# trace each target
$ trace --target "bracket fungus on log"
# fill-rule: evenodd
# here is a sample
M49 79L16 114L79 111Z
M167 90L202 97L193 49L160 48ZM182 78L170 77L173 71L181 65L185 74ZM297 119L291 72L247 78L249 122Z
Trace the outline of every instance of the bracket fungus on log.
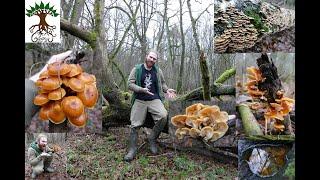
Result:
M196 103L186 108L186 114L182 115L177 115L171 118L171 122L177 129L175 133L178 139L183 139L184 136L189 136L193 138L201 138L205 141L209 141L212 142L217 140L223 136L227 132L228 128L227 122L228 118L228 113L224 111L220 111L219 107L215 105L211 106L207 105L204 105L200 103Z
M228 6L225 11L219 10L215 12L215 17L214 21L217 26L223 27L223 32L215 37L214 42L215 52L219 53L230 52L236 52L245 49L253 47L255 43L258 38L258 31L254 27L250 20L251 18L235 8L234 6Z
M290 28L295 26L295 11L290 9L280 8L269 3L258 1L248 1L236 0L226 4L219 1L214 1L215 6L214 19L215 38L214 39L214 51L217 53L222 53L245 52L250 51L256 44L258 42L265 37Z
M44 121L49 120L55 124L59 124L68 119L71 124L78 127L85 127L87 120L86 108L93 108L97 102L98 98L98 91L96 85L96 77L93 75L83 71L83 70L79 64L70 64L62 62L54 62L56 63L49 64L46 70L40 74L39 78L35 83L38 88L38 92L33 101L35 105L41 106L39 113L39 118Z

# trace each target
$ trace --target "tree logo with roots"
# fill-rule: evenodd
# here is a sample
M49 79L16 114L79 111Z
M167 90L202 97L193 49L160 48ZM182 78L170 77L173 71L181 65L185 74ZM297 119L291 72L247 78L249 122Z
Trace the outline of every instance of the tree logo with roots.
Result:
M38 23L36 24L30 25L32 26L28 28L31 34L31 41L34 42L53 42L53 38L57 36L56 32L55 31L57 27L55 25L51 24L51 25L47 22L46 18L49 16L56 17L60 14L56 12L58 10L54 8L54 5L50 5L49 3L45 4L41 1L40 5L39 3L38 5L36 2L34 6L30 6L30 9L26 9L27 13L25 14L29 17L36 16L40 19Z

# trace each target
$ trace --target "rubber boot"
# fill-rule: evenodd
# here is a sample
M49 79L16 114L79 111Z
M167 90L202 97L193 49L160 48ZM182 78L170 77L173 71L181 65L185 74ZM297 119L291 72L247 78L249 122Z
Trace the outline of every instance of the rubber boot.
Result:
M137 145L138 133L138 129L136 128L131 128L130 137L129 142L130 140L129 152L125 155L124 160L125 161L129 162L133 160L137 152Z
M149 141L150 146L150 150L152 153L153 154L157 154L158 152L158 148L156 143L156 139L158 138L165 126L167 122L167 120L168 119L164 118L162 119L157 122L156 123L153 128L151 133L148 139Z

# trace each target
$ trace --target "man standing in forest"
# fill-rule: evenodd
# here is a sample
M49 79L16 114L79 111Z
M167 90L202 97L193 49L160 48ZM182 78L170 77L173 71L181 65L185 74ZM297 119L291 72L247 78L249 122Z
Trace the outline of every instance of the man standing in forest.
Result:
M38 175L44 172L48 172L50 173L54 172L54 170L50 165L52 160L52 156L54 152L54 150L48 147L47 144L47 136L44 134L39 134L35 141L31 143L29 148L28 149L28 158L30 165L31 163L32 170L32 174L31 176L33 179Z
M147 113L149 112L154 120L155 124L149 137L148 138L151 152L154 154L158 154L158 149L156 144L156 140L165 126L167 122L167 111L164 106L162 102L162 95L160 95L161 91L167 94L169 98L175 98L176 94L174 89L169 89L166 84L164 78L162 71L157 65L155 65L158 57L158 53L152 49L147 55L143 64L137 64L132 70L129 76L128 83L128 88L134 92L132 98L132 105L130 119L131 124L130 127L131 130L130 135L130 144L129 151L124 158L125 161L131 161L135 157L137 150L138 129L144 124L146 117Z

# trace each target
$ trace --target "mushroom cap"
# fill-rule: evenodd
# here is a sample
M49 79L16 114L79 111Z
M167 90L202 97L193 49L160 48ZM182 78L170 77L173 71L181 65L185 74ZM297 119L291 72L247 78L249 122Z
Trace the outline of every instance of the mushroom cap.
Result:
M85 86L84 91L80 92L77 93L77 95L81 100L86 107L90 108L94 107L95 103L96 104L98 97L98 91L95 85L93 84L85 84Z
M55 101L51 107L49 113L48 111L48 116L50 121L55 124L59 124L65 121L66 117L61 106L61 102L59 101Z
M197 119L192 121L192 126L197 129L200 129L201 125L205 120L202 118Z
M213 134L213 128L209 126L205 126L207 127L202 128L200 133L200 137L201 135L205 141L207 141L212 138Z
M291 104L287 103L289 102L283 101L285 102L281 102L281 105L282 109L280 111L283 116L287 115L291 110L292 108Z
M52 91L50 90L45 90L41 88L38 89L38 94L47 94Z
M55 76L60 75L64 75L70 72L71 70L70 66L68 64L59 62L55 62L53 63L48 65L48 74L51 75Z
M83 112L80 116L76 117L68 117L69 122L73 125L79 127L84 127L86 125L87 119L87 115L85 111L83 111Z
M281 97L281 101L285 101L292 104L296 101L295 100L287 97L283 97L282 99Z
M255 80L250 80L244 85L249 86L256 85L257 83L257 81Z
M280 111L275 111L277 110L272 109L269 107L268 107L266 112L264 114L265 119L273 119L284 120L283 116Z
M68 77L73 77L79 75L83 71L80 65L78 64L70 64L69 66L71 70L69 70L71 71L64 76Z
M214 105L212 106L210 106L203 109L199 112L199 115L202 117L207 117L212 118L216 116L220 113L220 108L218 106Z
M183 139L183 137L189 134L190 129L188 128L178 128L175 133L175 135L176 135L178 139Z
M41 87L41 85L43 81L44 78L40 79L38 79L35 83L35 84L37 87Z
M212 136L210 140L210 142L213 142L217 140L222 137L225 133L217 131L214 131Z
M77 80L78 79L82 80L85 84L90 84L96 82L96 79L94 75L84 72L80 74L77 76Z
M39 79L41 79L48 78L49 76L48 70L43 71L41 74L40 72Z
M276 122L273 123L273 128L278 132L283 132L285 129L285 125L281 123L276 121Z
M202 124L205 126L209 126L210 124L214 123L214 120L211 118L207 117L203 117L200 119L204 119L203 120Z
M71 78L68 82L69 86L72 90L76 92L80 92L84 91L85 85L83 81L76 78Z
M223 133L227 132L228 128L228 126L226 122L216 122L218 123L214 124L214 126L212 127L214 131L225 132Z
M67 82L71 79L68 77L62 77L62 83L67 87L69 87L69 83Z
M179 128L185 127L185 123L187 118L187 115L177 115L171 118L171 123L175 126Z
M248 91L247 91L249 95L254 96L263 96L265 92L258 90L252 90L248 89Z
M189 127L193 127L193 121L197 119L197 116L187 116L186 121L185 119L185 124L189 126Z
M72 117L70 118L78 117L82 114L84 110L84 106L81 100L76 96L68 96L63 98L61 104L63 111L67 117Z
M256 80L258 81L262 80L262 75L261 71L257 68L253 66L247 68L247 71L248 75L247 73L248 78L252 80Z
M191 128L189 132L189 135L194 138L196 138L200 136L200 132L201 132L199 129L195 128Z
M66 91L62 88L58 88L58 89L51 91L48 95L48 99L53 100L59 100L61 99L66 95Z
M228 113L225 111L220 111L219 115L215 118L215 121L218 122L227 122L228 120Z
M40 120L47 121L45 120L49 120L48 114L50 110L51 112L51 108L53 104L53 102L50 102L41 107L40 111L39 112L39 116Z
M52 77L52 76L48 78L42 80L41 85L40 87L45 90L52 90L56 89L60 87L62 83L62 80L57 77Z
M279 104L275 103L270 103L270 106L274 108L275 108L276 111L280 111L282 108L283 107Z
M35 97L33 101L35 105L41 106L47 103L48 101L49 103L48 95L46 94L39 94L36 96Z
M192 116L197 115L199 111L203 108L204 105L200 103L195 103L197 104L194 104L190 106L189 105L186 109L186 115L188 115Z

